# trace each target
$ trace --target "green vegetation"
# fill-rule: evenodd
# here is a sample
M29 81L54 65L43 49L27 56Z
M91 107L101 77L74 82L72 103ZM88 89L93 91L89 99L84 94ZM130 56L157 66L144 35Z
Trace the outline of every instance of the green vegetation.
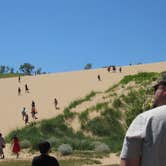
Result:
M76 107L77 106L86 101L90 101L92 97L93 97L98 93L100 92L96 92L92 91L82 99L78 99L70 103L68 107L67 107L69 110Z
M115 98L112 104L114 108L118 109L118 108L122 106L122 102L121 102L120 98Z
M150 92L149 88L148 90L146 90L142 88L140 88L140 89L136 91L137 90L131 90L128 94L127 96L123 96L124 106L126 109L127 107L126 115L125 113L125 118L127 126L129 126L135 117L139 114L151 108L152 104L151 106L151 99L148 99L148 96L152 94L152 88Z
M0 74L0 78L4 78L17 77L20 75L24 75L23 74L17 73L7 73L5 74Z
M107 93L111 92L115 90L115 88L119 86L119 82L118 84L115 84L111 87L106 90L105 93Z
M105 144L104 148L108 146L111 152L119 152L121 148L123 140L124 135L127 128L135 117L140 113L144 112L152 107L152 102L153 90L150 84L160 78L160 74L156 73L137 73L139 74L124 77L119 83L115 85L110 88L105 92L104 96L107 96L107 102L103 98L103 102L98 103L86 109L81 113L77 112L77 113L71 111L71 109L75 108L82 103L86 101L90 101L98 92L93 91L87 95L83 98L74 101L69 104L64 110L64 114L56 117L49 120L44 120L38 123L29 125L22 129L18 129L10 133L7 137L7 142L11 141L12 136L16 133L22 141L23 147L29 147L29 145L32 150L37 149L37 145L40 141L44 140L48 140L53 146L53 150L57 151L58 147L63 144L69 144L72 148L74 153L78 150L80 151L95 150L95 148L98 143L102 144L103 143ZM79 132L74 132L72 128L69 126L70 122L78 115L81 123L81 128ZM93 111L98 111L100 114L100 116L94 118L90 118L89 115ZM123 91L115 91L122 87L123 85ZM91 136L87 136L86 133L90 133ZM133 85L129 84L132 80Z
M7 141L10 142L12 138L16 133L20 139L21 140L29 140L31 144L31 149L37 149L38 144L42 141L45 140L49 140L52 145L54 150L57 150L57 147L64 143L69 144L75 149L73 150L89 150L93 149L92 145L91 144L93 140L93 139L84 136L81 132L75 133L72 128L68 127L65 122L65 119L63 115L60 115L55 118L53 118L49 120L44 120L40 122L35 125L31 125L24 128L13 131L6 137Z
M157 80L160 74L159 73L151 72L150 73L146 72L140 72L140 73L133 75L129 75L124 77L120 82L122 84L126 84L132 81L133 81L137 84L140 84L148 80L149 82Z

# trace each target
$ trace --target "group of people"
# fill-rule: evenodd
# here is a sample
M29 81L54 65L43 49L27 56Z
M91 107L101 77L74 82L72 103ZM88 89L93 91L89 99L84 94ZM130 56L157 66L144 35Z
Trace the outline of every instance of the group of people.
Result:
M112 69L113 72L116 72L117 69L116 66L109 66L108 65L107 70L109 73ZM97 80L100 81L102 81L101 76L99 73L97 76ZM122 70L122 67L119 67L119 71L121 74Z
M109 73L112 69L113 72L115 72L117 71L117 67L113 65L114 66L109 66L108 65L107 70ZM119 67L119 71L121 74L122 70L122 67Z
M25 125L29 123L29 118L27 109L24 107L23 107L21 111L23 121L25 122ZM35 120L39 118L35 115L38 113L35 106L35 102L33 100L31 106L31 111L32 119ZM54 98L54 103L55 109L59 109L58 105L58 101L57 98ZM29 88L27 84L25 84L25 93L29 93ZM18 87L18 95L21 95L21 89L22 88ZM21 78L19 74L18 81L20 84L21 82Z
M23 107L22 111L21 109L22 118L25 123L26 126L29 122L29 118L27 109L24 107ZM35 103L33 100L31 106L31 111L32 119L34 120L38 119L36 115L37 113L36 106L35 108Z
M24 85L25 89L25 93L29 93L29 88L27 84ZM18 87L18 95L21 95L21 91L22 91L20 87ZM21 82L21 78L19 74L18 81L20 84Z
M20 146L19 140L17 136L15 135L12 140L11 147L12 147L12 151L15 155L16 153L16 158L19 158ZM6 143L4 138L3 137L1 132L0 135L0 159L4 159L5 157L4 150L2 150L6 147Z
M40 155L33 158L32 162L32 166L59 166L59 163L55 157L49 155L49 154L51 151L51 146L49 142L45 141L40 143L39 143L38 147L40 152ZM12 149L11 149L14 154L15 154L17 159L19 158L19 154L21 150L19 138L18 138L16 134L12 139L12 141L11 145ZM4 149L6 147L6 143L4 138L3 137L1 133L0 134L0 159L4 159L5 158Z

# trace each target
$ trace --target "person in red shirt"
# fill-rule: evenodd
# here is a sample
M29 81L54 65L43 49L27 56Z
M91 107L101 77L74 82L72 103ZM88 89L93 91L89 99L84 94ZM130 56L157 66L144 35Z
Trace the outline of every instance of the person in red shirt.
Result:
M16 154L16 158L19 158L20 146L19 140L17 136L14 136L12 142L12 152Z

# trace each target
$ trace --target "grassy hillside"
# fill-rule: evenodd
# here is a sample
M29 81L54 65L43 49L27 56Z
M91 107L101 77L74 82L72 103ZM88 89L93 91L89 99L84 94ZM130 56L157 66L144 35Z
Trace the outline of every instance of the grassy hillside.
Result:
M24 76L22 75L24 74L16 73L11 74L13 73L8 73L4 74L0 73L0 78L5 78L18 77L20 75Z
M17 134L21 141L22 148L36 149L39 142L43 140L47 140L53 145L53 150L57 151L58 147L62 144L67 144L71 145L74 150L88 151L86 150L101 151L105 144L109 148L111 152L118 152L121 148L123 140L124 135L127 129L131 122L138 114L147 110L152 107L152 103L153 91L152 86L160 77L160 73L140 73L124 77L120 82L112 87L108 88L105 92L91 92L84 97L76 100L70 103L69 106L64 109L64 113L58 116L48 120L44 120L35 124L31 124L24 128L15 130L8 134L6 138L9 143L14 134ZM73 129L72 122L78 118L80 125L77 131ZM89 107L84 110L84 103ZM99 147L99 150L96 149ZM95 103L95 99L97 102Z

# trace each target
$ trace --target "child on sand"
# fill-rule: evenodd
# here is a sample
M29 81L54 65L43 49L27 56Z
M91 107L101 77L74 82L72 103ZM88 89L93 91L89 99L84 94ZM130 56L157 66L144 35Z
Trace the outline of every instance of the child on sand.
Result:
M17 136L14 136L12 142L12 151L15 155L16 153L16 158L19 158L20 146L19 140Z

